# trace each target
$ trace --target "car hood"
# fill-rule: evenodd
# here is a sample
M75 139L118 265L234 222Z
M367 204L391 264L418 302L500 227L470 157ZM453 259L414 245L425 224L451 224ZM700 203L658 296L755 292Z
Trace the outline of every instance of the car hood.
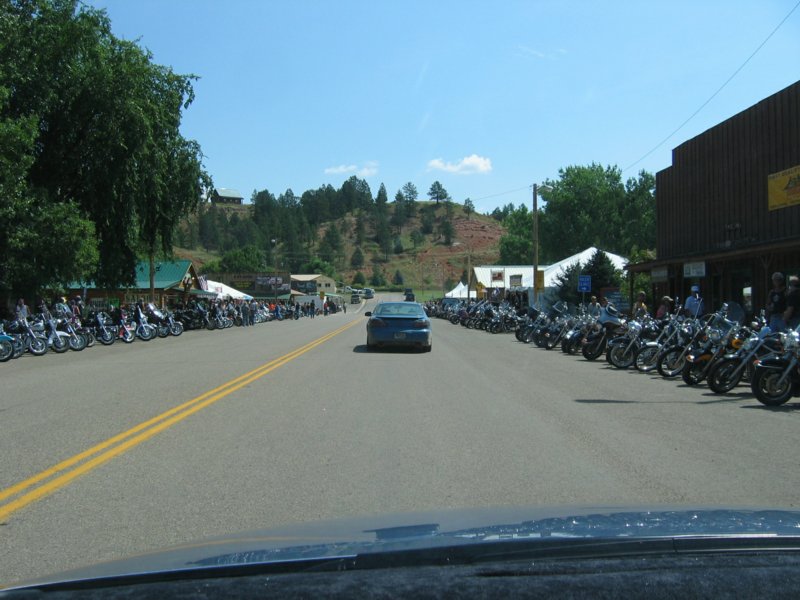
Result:
M557 549L559 543L608 541L669 540L684 538L800 538L800 510L778 508L596 507L543 508L502 507L386 515L296 524L232 534L66 572L26 583L19 587L147 574L188 572L227 567L313 561L323 559L341 559L448 548L464 549L476 545L523 542Z

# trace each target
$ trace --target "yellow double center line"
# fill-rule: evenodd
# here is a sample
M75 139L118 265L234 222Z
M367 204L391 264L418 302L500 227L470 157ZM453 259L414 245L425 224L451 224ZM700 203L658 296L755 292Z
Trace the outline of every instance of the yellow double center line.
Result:
M0 502L14 498L0 507L0 522L4 522L13 513L69 484L77 478L131 449L186 418L313 349L360 322L355 320L289 353L267 363L226 383L98 444L0 492Z

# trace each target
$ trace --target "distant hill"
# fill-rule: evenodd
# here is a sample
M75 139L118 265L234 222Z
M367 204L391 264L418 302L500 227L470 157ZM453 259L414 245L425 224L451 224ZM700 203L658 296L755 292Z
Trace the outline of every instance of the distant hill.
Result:
M499 256L499 242L504 230L501 223L489 216L473 213L467 216L460 204L451 204L452 243L446 246L444 236L439 233L439 226L446 217L445 205L418 201L416 215L405 223L399 233L392 227L392 237L400 240L403 252L395 253L394 243L389 255L382 253L375 239L374 221L371 215L364 216L364 244L360 247L365 260L363 266L357 269L351 266L351 258L356 248L355 239L356 216L352 212L332 221L321 223L316 232L316 241L312 246L312 252L316 250L330 225L334 223L341 235L342 247L335 259L336 275L349 285L358 271L362 272L369 283L374 267L382 271L390 287L397 271L403 276L403 286L418 289L442 290L453 288L469 265L497 263ZM177 257L192 260L200 270L208 262L219 258L221 254L217 251L177 246L173 251ZM433 210L435 215L434 232L417 239L416 248L412 240L412 232L422 230L422 210ZM244 205L234 208L222 207L229 219L235 214L238 221L251 218L252 205ZM193 215L183 226L187 228L197 226L198 215ZM183 235L179 241L186 242L191 236ZM394 203L388 203L387 208L391 211Z

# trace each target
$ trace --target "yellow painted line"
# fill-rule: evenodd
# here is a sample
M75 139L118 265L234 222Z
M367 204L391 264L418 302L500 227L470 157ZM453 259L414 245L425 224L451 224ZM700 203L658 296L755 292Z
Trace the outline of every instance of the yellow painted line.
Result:
M188 417L295 359L362 321L356 320L327 334L316 340L265 364L193 399L140 424L23 481L0 492L0 500L14 496L34 485L78 464L75 468L47 482L33 490L0 507L0 521L7 519L11 514L67 485L77 478L131 449ZM91 460L83 461L95 455Z

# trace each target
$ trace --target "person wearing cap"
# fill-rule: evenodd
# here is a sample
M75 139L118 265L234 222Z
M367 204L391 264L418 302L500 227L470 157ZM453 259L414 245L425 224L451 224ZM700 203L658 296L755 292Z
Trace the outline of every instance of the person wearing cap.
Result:
M657 310L656 315L656 319L662 319L667 317L671 313L672 309L672 298L668 296L663 296L660 304Z
M684 312L686 316L696 318L705 314L703 299L700 296L700 289L698 285L692 285L690 289L691 293L687 298L684 305Z
M781 272L776 272L771 276L773 287L770 291L768 297L767 311L768 315L768 324L773 332L782 332L786 330L786 324L783 317L787 307L786 296L785 277Z

